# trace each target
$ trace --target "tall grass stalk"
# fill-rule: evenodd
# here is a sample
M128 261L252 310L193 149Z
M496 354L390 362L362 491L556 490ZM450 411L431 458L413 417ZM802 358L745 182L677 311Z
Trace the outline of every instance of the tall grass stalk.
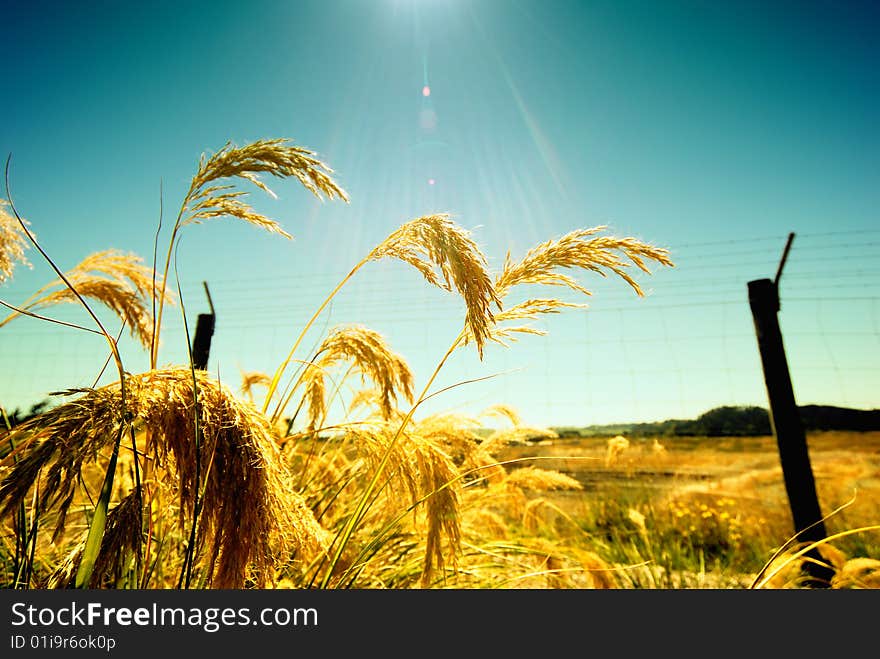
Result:
M172 258L179 233L184 226L224 216L235 217L260 228L287 238L291 237L278 223L258 213L241 199L248 193L234 190L234 185L215 183L221 180L239 178L250 182L271 196L276 196L259 178L260 173L266 172L278 178L295 177L320 200L324 194L331 199L335 197L348 201L347 193L328 176L333 171L314 157L313 152L300 147L288 146L286 139L259 140L239 148L229 143L209 158L202 156L198 169L191 182L171 231L168 250L165 257L158 306L153 319L153 338L150 350L150 368L156 369L160 333L164 307L163 298Z
M810 542L795 552L791 554L774 569L766 573L762 570L761 576L760 580L756 580L750 588L755 589L763 589L774 577L793 564L799 559L819 548L834 541L849 536L874 531L880 531L880 525L869 525L835 533L817 541Z
M15 549L13 559L13 588L19 588L20 584L27 582L22 579L22 571L26 569L28 562L26 558L28 539L27 511L23 500L22 500L13 520L13 525L16 531L15 538ZM10 447L10 452L15 462L19 461L15 454L15 444L11 436L12 424L3 406L0 404L0 412L4 425L8 432L8 440Z
M77 574L77 586L88 583L95 559L100 548L106 522L106 514L115 474L116 460L123 431L120 423L120 430L114 445L112 456L105 475L104 485L93 517L89 527L83 559ZM61 270L39 244L16 209L9 190L9 170L11 154L7 158L5 169L5 184L8 203L26 236L80 303L91 317L108 343L119 374L122 405L120 415L125 418L125 371L118 345L86 301Z
M113 490L114 479L121 440L125 430L124 425L120 425L107 468L98 501L93 512L81 559L77 571L74 586L78 588L88 588L91 581L92 575L101 547L106 526L109 503Z
M289 353L275 370L261 410L267 412L285 371L292 361L304 338L322 312L348 281L367 263L388 257L403 261L418 270L428 282L447 291L454 287L461 295L466 304L466 324L481 356L483 346L488 337L493 318L490 305L501 305L492 287L485 257L467 232L453 222L447 213L423 216L405 223L369 252L332 290L300 331ZM273 423L277 422L289 400L289 396L278 402L270 418Z
M320 588L327 588L335 567L355 530L362 520L368 509L376 489L395 447L405 428L409 423L417 409L424 401L431 387L448 359L464 340L466 335L464 329L448 349L429 378L420 395L401 421L395 434L389 442L379 463L373 468L373 472L343 530L339 541L330 560L328 569L320 584Z
M190 531L184 555L183 566L178 582L178 589L182 587L188 589L190 585L196 548L196 531L202 504L201 489L202 485L201 474L201 452L202 441L201 433L199 392L192 351L191 340L186 315L186 311L177 268L177 254L175 249L175 278L181 310L187 348L188 359L192 380L193 404L193 438L195 454L194 467L195 472L194 477L195 487Z

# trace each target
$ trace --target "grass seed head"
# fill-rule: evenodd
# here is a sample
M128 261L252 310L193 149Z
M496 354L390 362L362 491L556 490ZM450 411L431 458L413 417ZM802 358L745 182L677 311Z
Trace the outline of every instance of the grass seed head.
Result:
M507 481L511 484L526 489L541 491L568 490L583 490L582 484L572 477L558 471L542 469L530 466L513 469L507 476Z
M155 459L158 471L168 476L163 483L179 498L179 526L184 527L191 519L197 495L201 506L196 545L204 549L200 564L207 583L220 588L240 588L250 579L258 585L269 583L277 565L292 554L304 559L324 550L328 538L301 497L292 491L289 473L284 466L269 422L254 406L235 398L227 389L201 370L196 372L198 396L194 394L192 371L188 368L170 368L127 377L125 407L118 382L99 389L73 390L62 393L79 396L14 428L10 438L21 447L0 485L0 505L4 516L25 500L40 474L40 510L57 509L57 532L62 528L85 466L110 449L124 408L126 422L151 429L153 446L139 447ZM195 441L194 411L199 417L199 443ZM200 482L196 481L197 463L201 463Z
M151 344L153 328L151 301L154 289L152 268L142 265L142 258L134 254L127 254L111 249L95 253L87 257L72 269L66 272L65 276L76 291L71 290L61 279L57 279L42 287L23 308L29 312L67 302L79 303L78 295L96 300L110 309L125 323L131 334L148 350ZM173 303L173 296L166 292L164 300L168 303ZM15 312L3 320L4 324L19 314ZM160 282L156 287L157 295L162 286Z
M842 564L838 566L831 583L832 588L841 589L880 589L880 560L866 557L858 557L847 560Z
M375 468L384 457L390 445L387 473L393 475L385 494L390 504L399 511L402 495L408 495L413 506L414 518L424 518L425 528L424 536L425 548L421 577L423 585L430 581L435 571L444 569L448 561L455 562L461 539L459 505L461 486L460 473L450 457L441 447L414 429L398 434L396 424L384 421L353 424L347 428L347 437L360 455L364 457L371 468Z
M7 202L0 199L0 284L11 278L16 264L32 267L25 255L25 251L30 247L26 236L18 220L6 211Z
M476 345L481 359L485 342L490 338L490 329L494 323L493 306L501 309L501 302L495 292L485 257L467 231L453 222L448 214L436 214L421 217L406 223L390 235L369 254L368 259L377 260L386 257L397 258L411 265L419 271L429 283L449 291L454 287L462 297L466 306L466 330Z
M479 426L478 420L460 414L437 414L426 417L415 425L415 433L441 450L448 456L464 476L463 481L484 480L492 482L502 479L506 473L504 469L493 456L484 450L480 437L475 431Z
M570 269L583 269L605 277L608 270L624 279L640 297L644 294L641 288L625 269L632 264L645 273L650 274L646 261L652 261L665 266L673 266L668 250L656 247L633 238L622 238L595 235L607 227L599 226L593 228L575 230L556 240L549 240L534 247L518 262L513 262L507 255L502 271L495 280L495 288L497 295L502 298L515 286L521 284L536 284L562 286L589 296L591 292L570 276L558 271Z
M180 225L196 223L209 219L224 216L235 217L265 230L290 238L290 234L283 230L277 222L257 212L241 199L248 193L237 190L230 184L208 185L221 180L239 178L250 182L271 196L275 196L271 189L260 179L259 174L267 173L278 178L294 177L318 198L339 198L347 202L349 196L331 177L333 170L316 158L313 152L305 148L290 145L287 139L259 140L241 147L228 143L209 158L202 156L198 170L192 180L190 190L183 207L188 212Z
M377 400L382 417L387 420L393 416L399 395L409 402L413 400L414 377L404 358L391 350L383 336L374 330L359 325L335 327L319 346L316 359L305 370L302 377L305 384L304 396L308 404L309 424L311 430L323 419L326 409L326 388L325 377L330 370L341 363L349 363L355 372L361 373L362 384L367 376L376 386Z
M251 400L253 400L253 387L258 386L268 386L271 381L271 377L265 373L257 371L243 372L242 370L241 375L241 379L240 392Z
M616 463L620 455L629 448L630 444L629 440L621 435L616 436L608 439L606 443L606 451L605 462L606 466L610 466Z

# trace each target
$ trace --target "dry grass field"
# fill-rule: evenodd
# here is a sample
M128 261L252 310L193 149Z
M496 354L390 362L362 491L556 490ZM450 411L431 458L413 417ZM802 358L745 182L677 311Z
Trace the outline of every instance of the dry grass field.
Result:
M751 585L757 572L794 533L775 438L765 437L675 437L631 439L628 447L615 454L607 437L543 440L532 445L509 446L498 458L505 460L536 458L543 468L557 470L578 480L584 491L555 492L550 498L554 506L579 523L586 532L607 537L613 554L625 557L627 552L613 550L630 542L632 558L649 556L656 549L666 560L654 561L654 567L664 567L648 579L638 568L621 574L632 576L630 586L655 587L661 581L673 587L737 587ZM880 432L819 432L808 434L808 446L817 489L828 535L877 525L880 515ZM837 539L828 551L840 550L835 559L880 558L880 531L870 530ZM769 585L785 587L784 578ZM548 499L548 492L531 495Z

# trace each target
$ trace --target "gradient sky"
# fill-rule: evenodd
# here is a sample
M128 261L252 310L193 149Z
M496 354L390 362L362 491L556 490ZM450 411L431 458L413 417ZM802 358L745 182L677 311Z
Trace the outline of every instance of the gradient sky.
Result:
M596 224L670 249L677 267L640 278L650 295L640 300L622 282L583 275L579 280L595 293L587 310L572 310L537 323L549 336L527 337L508 348L492 345L482 363L469 351L455 355L436 387L497 373L496 378L452 388L423 408L475 413L498 402L515 406L528 424L565 425L691 417L719 404L767 404L745 287L749 280L774 276L789 231L797 234L781 281L782 324L798 402L877 408L880 328L877 209L880 196L880 91L877 5L851 2L540 2L520 0L362 0L213 2L3 2L6 101L0 111L0 146L10 163L11 196L52 258L66 270L92 252L113 247L150 258L162 198L166 227L174 218L202 153L263 138L286 137L317 152L352 198L350 203L318 201L294 181L271 181L277 201L255 190L250 201L295 236L291 242L228 218L185 229L177 263L191 331L197 314L208 311L201 282L208 281L218 316L209 368L237 388L240 370L275 371L306 319L348 270L401 223L427 213L448 212L476 238L493 268L544 240ZM392 261L364 267L308 338L338 323L360 322L383 333L424 383L458 331L463 315L459 299L426 285L417 272ZM6 407L27 406L59 388L92 385L106 354L101 339L21 317L0 330L0 399ZM54 276L31 249L32 271L21 267L0 290L0 298L15 305ZM182 363L186 345L178 308L164 330L160 363ZM145 369L147 357L128 341L124 358L130 371ZM53 317L82 320L79 309L52 309Z

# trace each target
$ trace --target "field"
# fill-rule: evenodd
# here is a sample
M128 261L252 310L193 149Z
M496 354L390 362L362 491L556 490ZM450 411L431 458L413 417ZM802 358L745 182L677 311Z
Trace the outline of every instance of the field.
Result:
M500 403L473 417L450 413L422 416L420 406L435 394L436 377L457 351L510 348L517 336L545 334L531 322L579 305L555 293L592 294L574 274L613 276L638 296L645 294L631 273L673 266L668 251L634 238L604 235L605 226L578 229L536 245L494 272L474 239L446 213L417 217L401 225L355 264L291 339L292 348L272 373L244 372L236 387L206 369L207 345L192 346L188 363L162 366L160 336L166 307L184 303L171 261L186 227L225 216L289 238L284 228L246 203L242 182L272 193L258 175L296 179L318 198L349 200L312 152L281 139L226 146L200 161L170 234L163 262L157 241L151 266L138 256L107 248L64 273L43 249L10 199L0 206L0 283L11 276L32 246L59 276L18 306L1 301L11 311L0 327L25 316L100 336L110 353L94 386L66 390L65 401L21 420L3 411L0 435L0 585L11 588L205 589L344 588L400 589L455 588L684 588L803 587L804 549L793 543L776 449L771 438L638 440L621 437L572 440L523 424L516 411ZM372 261L393 258L413 268L429 286L460 297L464 312L458 336L437 338L447 350L432 372L415 374L381 333L359 324L327 328L309 353L304 339L341 288ZM832 542L821 544L819 558L835 567L834 588L877 586L880 436L831 433L810 437L817 483ZM100 308L127 329L150 359L147 371L133 374L113 328ZM73 303L86 312L85 326L43 315L58 303Z
M562 511L590 537L602 539L608 546L606 557L621 565L647 558L653 559L651 567L620 571L622 585L636 587L746 587L753 583L757 574L794 532L774 437L674 437L635 439L610 461L607 437L550 440L508 448L500 459L507 460L536 457L543 468L557 470L574 478L584 487L583 491L531 494L548 500L561 513L554 519L549 515L543 522L559 527ZM808 434L808 446L822 513L830 516L825 523L827 534L876 525L880 508L880 432L820 432ZM830 545L841 552L834 558L880 557L880 533L876 530L841 538ZM786 587L785 578L777 578L770 586Z

